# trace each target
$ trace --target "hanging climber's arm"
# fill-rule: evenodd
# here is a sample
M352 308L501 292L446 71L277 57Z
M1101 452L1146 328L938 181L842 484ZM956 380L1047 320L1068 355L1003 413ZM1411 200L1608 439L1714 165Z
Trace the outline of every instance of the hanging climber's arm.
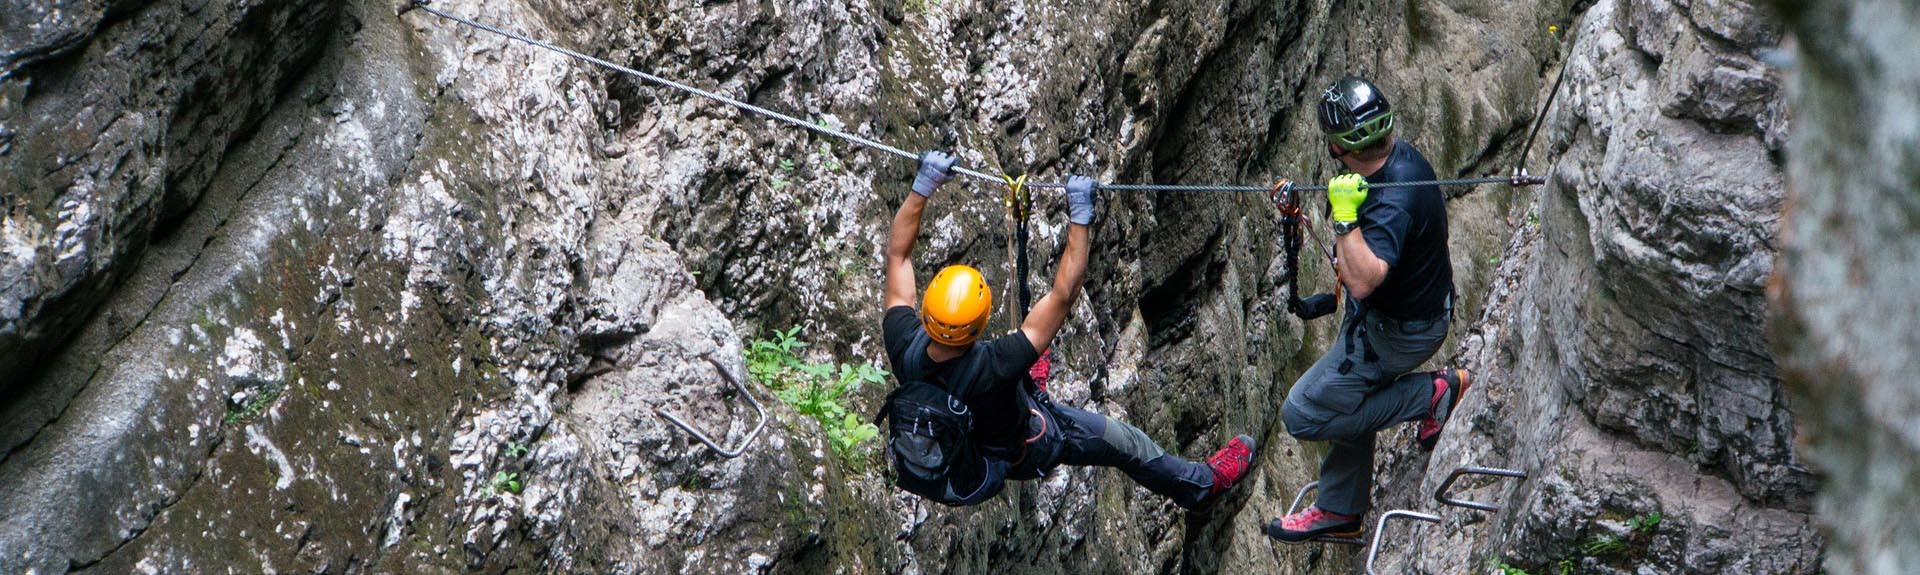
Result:
M1357 174L1347 174L1334 178L1329 184L1328 193L1337 251L1336 269L1345 287L1355 300L1365 300L1386 279L1390 266L1389 262L1377 256L1366 240L1366 233L1359 229L1358 212L1369 194L1365 180Z
M1052 289L1035 303L1020 328L1037 353L1044 354L1063 325L1084 282L1090 254L1090 225L1093 220L1096 182L1091 178L1080 176L1070 176L1067 186L1070 221L1067 244L1058 264Z
M918 236L924 209L932 193L952 177L953 156L937 151L931 151L922 155L913 186L913 193L908 195L893 220L886 253L884 302L886 310L899 306L912 306L917 285L911 260L912 251Z

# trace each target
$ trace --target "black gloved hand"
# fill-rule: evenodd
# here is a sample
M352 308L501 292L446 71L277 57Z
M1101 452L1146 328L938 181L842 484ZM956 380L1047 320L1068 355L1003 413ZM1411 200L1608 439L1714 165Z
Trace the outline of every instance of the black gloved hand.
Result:
M1292 313L1303 320L1311 320L1331 314L1337 309L1336 301L1333 295L1328 293L1320 293L1301 300L1298 305L1293 306Z

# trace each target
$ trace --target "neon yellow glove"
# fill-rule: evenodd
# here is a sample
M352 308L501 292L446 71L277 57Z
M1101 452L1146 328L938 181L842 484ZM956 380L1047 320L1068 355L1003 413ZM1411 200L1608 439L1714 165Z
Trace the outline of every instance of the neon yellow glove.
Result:
M1332 218L1335 222L1350 223L1356 221L1358 208L1366 200L1368 193L1367 184L1363 177L1357 174L1346 174L1333 178L1329 183L1328 194Z

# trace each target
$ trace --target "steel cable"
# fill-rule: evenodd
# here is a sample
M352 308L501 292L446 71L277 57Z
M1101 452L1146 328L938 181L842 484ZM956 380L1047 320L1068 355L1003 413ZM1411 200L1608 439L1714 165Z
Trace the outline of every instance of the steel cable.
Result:
M417 9L449 21L494 34L638 78L647 82L720 103L747 112L866 148L918 162L920 155L873 139L805 120L780 112L619 64L515 32L435 9L426 0L415 0L400 10L400 14ZM1099 184L1099 189L1117 191L1198 192L1268 192L1271 186L1148 184ZM1509 183L1515 185L1533 185L1543 182L1538 178L1523 175L1368 184L1371 189L1424 186L1475 185L1493 183ZM954 172L985 182L1005 183L1001 177L956 165ZM1030 182L1024 187L1033 188L1062 189L1066 184L1058 182ZM1325 191L1327 186L1294 186L1297 191Z

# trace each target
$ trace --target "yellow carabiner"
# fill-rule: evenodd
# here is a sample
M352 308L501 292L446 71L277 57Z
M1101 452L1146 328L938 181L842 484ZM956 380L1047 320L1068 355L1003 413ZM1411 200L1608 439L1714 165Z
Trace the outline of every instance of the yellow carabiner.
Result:
M1017 177L1002 174L1002 177L1009 189L1005 202L1010 214L1016 218L1023 219L1027 217L1026 209L1029 204L1028 197L1028 192L1025 188L1028 178L1025 173Z

